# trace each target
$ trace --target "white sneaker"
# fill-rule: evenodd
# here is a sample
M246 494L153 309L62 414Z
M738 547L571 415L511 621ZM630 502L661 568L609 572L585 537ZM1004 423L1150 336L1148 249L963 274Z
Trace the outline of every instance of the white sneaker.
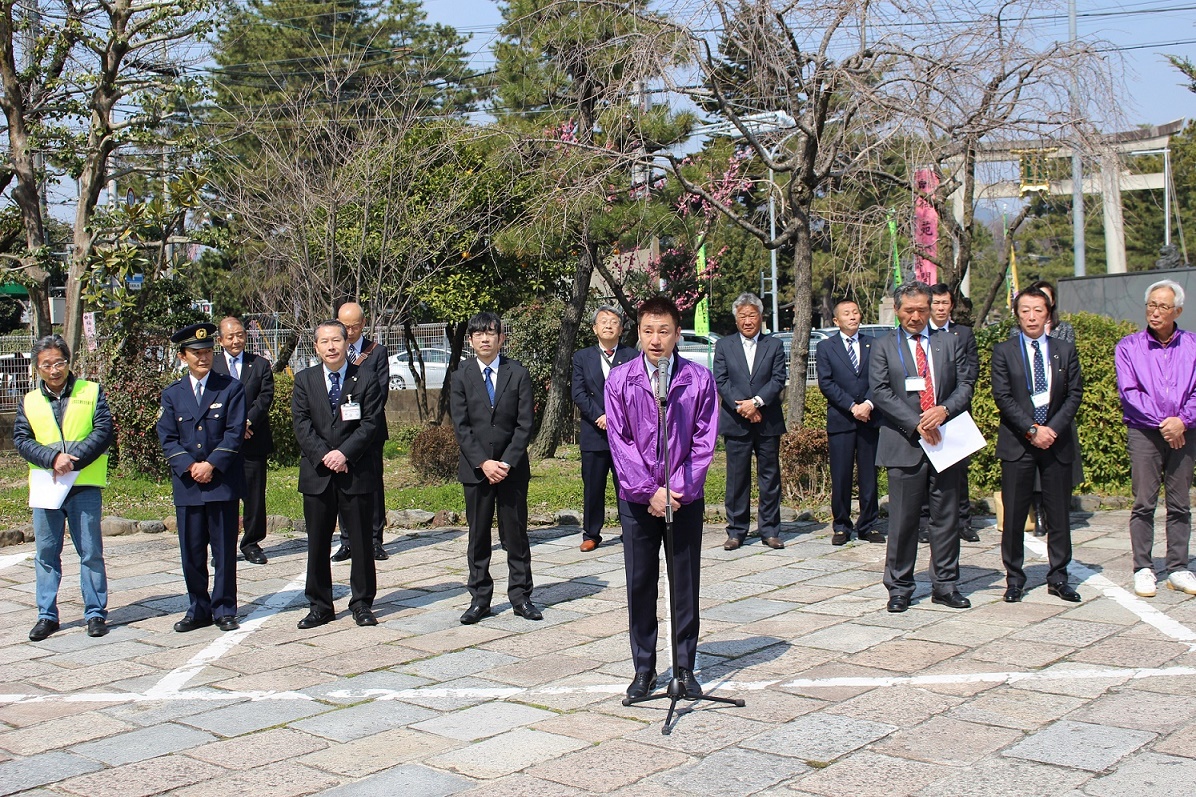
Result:
M1134 593L1141 597L1155 597L1156 593L1156 577L1152 568L1142 568L1134 572Z
M1167 583L1170 588L1191 595L1196 595L1196 576L1190 570L1178 570L1170 574Z

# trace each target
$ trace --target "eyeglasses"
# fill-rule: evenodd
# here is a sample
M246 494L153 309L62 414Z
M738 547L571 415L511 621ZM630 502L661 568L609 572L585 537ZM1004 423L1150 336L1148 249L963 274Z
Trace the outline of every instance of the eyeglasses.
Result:
M68 362L64 360L59 360L51 362L38 364L37 368L42 371L49 372L59 371L68 367Z
M1147 302L1146 307L1149 312L1161 311L1162 312L1169 312L1174 309L1174 305L1158 303L1156 302Z

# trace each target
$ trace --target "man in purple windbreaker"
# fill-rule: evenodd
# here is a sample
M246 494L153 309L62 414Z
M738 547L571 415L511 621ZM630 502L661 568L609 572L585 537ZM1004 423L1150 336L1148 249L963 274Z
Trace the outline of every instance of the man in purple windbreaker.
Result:
M636 677L626 691L629 698L644 697L656 687L657 610L660 547L664 538L666 502L673 508L674 556L673 586L676 594L677 676L687 698L701 697L702 690L693 673L699 627L698 606L700 563L704 510L704 484L717 439L718 394L710 371L673 353L680 336L681 317L677 306L667 298L657 296L642 303L638 310L638 330L642 355L611 370L605 388L608 434L613 464L619 479L619 513L622 528L628 600L630 641ZM669 494L666 494L662 452L658 438L659 406L655 387L663 376L666 399L665 411L669 465Z
M1147 329L1122 338L1115 350L1115 366L1124 419L1128 429L1128 445L1134 501L1129 524L1134 574L1134 593L1151 598L1156 594L1156 577L1153 564L1154 516L1160 486L1166 485L1166 560L1167 584L1173 590L1196 595L1196 576L1188 569L1191 526L1190 494L1196 449L1196 336L1176 326L1186 297L1182 285L1167 279L1152 284L1145 293Z

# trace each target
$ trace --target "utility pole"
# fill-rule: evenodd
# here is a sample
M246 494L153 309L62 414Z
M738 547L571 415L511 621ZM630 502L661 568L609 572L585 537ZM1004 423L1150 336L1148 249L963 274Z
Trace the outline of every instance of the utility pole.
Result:
M1078 127L1075 123L1078 116L1077 100L1078 92L1075 75L1073 74L1070 101L1073 123L1072 168L1072 209L1074 264L1074 276L1081 277L1086 275L1086 252L1084 222L1083 168L1079 148L1080 142ZM1069 31L1071 41L1074 47L1077 39L1076 0L1069 0L1068 7Z

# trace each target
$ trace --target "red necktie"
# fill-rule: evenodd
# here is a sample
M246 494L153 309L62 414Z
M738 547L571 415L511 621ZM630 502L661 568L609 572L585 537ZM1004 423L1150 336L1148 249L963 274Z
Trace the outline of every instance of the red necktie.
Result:
M912 338L916 345L916 363L918 371L925 381L925 386L920 395L920 406L923 413L935 406L935 392L925 352L922 345L921 336Z

